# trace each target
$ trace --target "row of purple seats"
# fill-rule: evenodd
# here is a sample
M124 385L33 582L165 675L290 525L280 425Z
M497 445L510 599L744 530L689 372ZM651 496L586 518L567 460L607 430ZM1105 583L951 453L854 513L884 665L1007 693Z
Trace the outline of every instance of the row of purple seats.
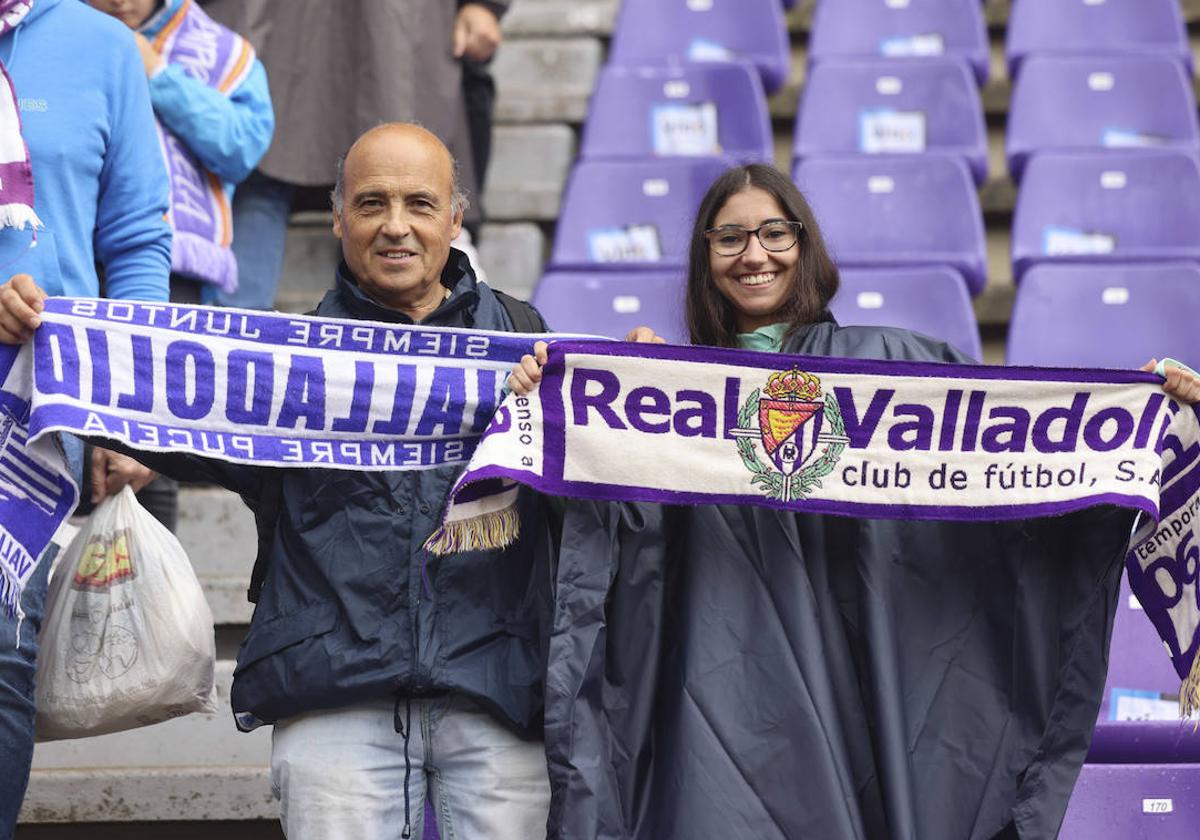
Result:
M1008 19L1005 49L1010 77L1017 78L1026 55L1070 55L1092 57L1101 53L1147 54L1169 56L1191 69L1192 59L1179 0L1038 0L1014 3Z
M978 196L967 165L958 157L931 154L908 156L865 157L861 156L805 158L795 169L793 178L811 203L838 266L857 267L946 266L959 274L971 295L981 293L986 283L986 244Z
M1006 151L1009 172L1019 181L1029 157L1039 152L1088 149L1175 148L1200 157L1200 121L1197 117L1195 94L1189 77L1180 61L1160 55L1115 55L1079 56L1029 55L1014 86L1007 124Z
M532 301L557 330L592 333L621 338L636 326L648 325L671 343L688 343L684 309L685 276L683 267L653 269L639 266L605 269L596 265L547 270L537 287ZM971 304L960 276L951 269L936 266L911 268L849 268L842 270L840 291L831 303L831 311L842 325L900 326L942 339L976 360L981 357L980 336Z
M1179 679L1164 653L1161 642L1127 584L1123 580L1114 621L1105 694L1087 760L1077 780L1059 835L1060 840L1092 840L1096 838L1143 838L1147 840L1181 840L1195 837L1200 813L1200 734L1192 722L1178 719ZM1194 296L1177 302L1180 309L1197 303ZM1193 289L1197 287L1197 275L1187 278ZM1104 339L1111 346L1112 331Z
M612 66L635 67L653 64L706 61L725 62L732 61L745 62L757 70L767 91L772 92L780 88L787 79L790 65L790 46L781 3L777 0L624 0L615 25L609 61Z
M982 184L987 176L987 135L979 91L965 63L949 58L901 59L830 59L818 63L811 69L798 107L793 148L794 165L807 157L831 154L915 154L937 152L960 156L969 166L976 184Z
M1174 148L1200 157L1200 121L1197 117L1194 92L1180 62L1160 56L1116 55L1090 58L1031 56L1014 92L1008 119L1006 147L1009 172L1019 181L1029 156L1039 152L1095 149ZM798 109L793 151L796 161L812 155L836 153L919 153L937 151L958 155L969 163L977 184L986 178L987 138L979 95L962 65L950 59L899 60L830 60L813 67Z
M808 47L809 58L814 65L831 58L860 57L915 57L950 56L965 61L972 69L979 86L987 82L989 67L989 43L981 3L976 0L820 0L814 14Z
M1045 153L1034 157L1029 164L1017 197L1012 230L1012 256L1014 277L1019 284L1031 266L1048 263L1088 263L1190 260L1200 264L1200 164L1190 155L1161 149L1120 152Z
M760 78L750 66L737 62L718 64L694 63L630 67L608 64L601 71L591 98L579 156L585 159L724 156L739 161L770 161L773 157L773 142L768 109Z
M1108 264L1041 264L1029 270L1018 288L1007 341L1007 362L1018 365L1137 368L1151 358L1171 357L1193 364L1200 363L1200 330L1195 329L1196 313L1200 311L1200 265L1194 262L1132 263L1115 262ZM1161 644L1156 643L1155 654L1161 653Z

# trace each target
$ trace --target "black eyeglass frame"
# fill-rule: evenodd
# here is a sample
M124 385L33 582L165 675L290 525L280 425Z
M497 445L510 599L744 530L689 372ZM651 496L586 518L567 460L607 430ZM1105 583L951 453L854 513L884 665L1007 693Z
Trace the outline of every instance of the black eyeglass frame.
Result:
M706 230L704 234L712 251L720 256L729 257L738 257L748 248L751 234L758 239L759 243L767 252L780 253L788 251L797 244L804 229L804 224L799 221L778 219L766 222L754 229L748 229L733 225L729 225ZM776 225L786 225L793 228L795 237L788 246L781 248L773 248L769 246L761 239L760 230ZM712 234L726 231L738 231L746 234L745 242L741 249L733 253L723 253L717 250L712 238Z

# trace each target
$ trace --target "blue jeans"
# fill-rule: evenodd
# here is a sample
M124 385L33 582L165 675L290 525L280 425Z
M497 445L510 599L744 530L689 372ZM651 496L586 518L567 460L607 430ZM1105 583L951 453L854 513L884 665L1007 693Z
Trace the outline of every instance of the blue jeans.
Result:
M293 185L270 177L256 170L236 189L232 205L233 225L232 249L238 265L239 286L233 293L217 293L217 301L220 305L249 309L266 310L273 309L283 264Z
M545 837L550 797L547 766L542 741L522 741L474 704L460 697L451 696L398 703L389 699L293 717L274 726L271 766L272 786L280 803L282 827L289 840L400 840L407 816L413 840L423 838L426 790L443 840L482 838L489 840L534 840ZM409 764L406 784L405 738L395 730L396 716L408 733Z
M38 645L38 637L44 616L50 568L58 554L58 546L51 542L23 590L21 603L24 614L17 643L18 622L0 611L0 840L11 840L28 782L34 746L35 718L34 683ZM83 471L83 442L72 435L63 435L61 439L68 469L79 486Z
M32 574L22 594L22 605L25 615L20 627L20 644L16 638L19 623L0 612L0 754L3 758L3 769L0 773L0 838L7 840L12 837L28 782L34 746L35 707L34 702L34 681L37 651L37 636L43 620L49 570L58 549L52 544Z

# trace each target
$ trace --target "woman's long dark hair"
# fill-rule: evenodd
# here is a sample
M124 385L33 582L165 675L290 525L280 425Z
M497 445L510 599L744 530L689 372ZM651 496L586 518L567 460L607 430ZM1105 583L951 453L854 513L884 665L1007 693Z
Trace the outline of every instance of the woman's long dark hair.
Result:
M838 271L828 254L813 213L806 199L788 177L773 167L762 164L752 164L727 170L710 187L699 208L690 242L686 300L687 324L692 344L736 348L737 320L734 308L718 289L711 273L709 247L705 231L711 228L717 214L733 194L752 187L763 189L774 197L789 220L803 223L797 245L801 250L789 296L779 313L779 320L789 323L788 334L818 318L838 289Z

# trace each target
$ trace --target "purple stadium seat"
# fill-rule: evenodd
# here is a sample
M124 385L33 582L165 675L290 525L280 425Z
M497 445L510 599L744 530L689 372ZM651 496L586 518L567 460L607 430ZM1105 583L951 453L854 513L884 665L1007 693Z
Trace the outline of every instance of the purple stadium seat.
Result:
M575 166L565 192L556 231L552 262L557 266L596 263L648 263L685 264L693 217L707 188L731 163L721 158L664 158L660 159L607 161L580 160Z
M829 59L814 65L806 82L798 111L793 152L795 159L830 153L922 153L933 150L961 156L970 166L977 185L987 177L987 136L978 88L963 62L945 58L917 59Z
M962 278L957 271L937 266L928 268L847 269L840 271L840 288L829 308L841 325L870 325L903 327L944 341L978 361L982 356L979 332L971 302Z
M963 58L970 64L980 85L987 81L989 66L989 43L981 4L975 0L819 0L813 20L809 42L809 55L815 63L830 57L865 56L910 57L917 56L948 55Z
M1119 149L1161 147L1181 149L1192 154L1200 154L1200 123L1197 119L1195 95L1181 63L1165 56L1118 55L1087 57L1037 56L1028 57L1014 86L1007 126L1006 151L1009 172L1019 181L1028 156L1048 150Z
M660 64L666 61L744 61L756 67L768 92L776 91L786 80L790 64L790 46L783 10L778 0L624 0L615 24L609 60L613 65L630 66Z
M1093 56L1105 53L1138 53L1171 56L1191 69L1192 61L1185 25L1178 0L1104 0L1089 2L1082 0L1040 0L1031 3L1019 2L1013 4L1007 24L1006 53L1011 77L1016 78L1025 55L1068 54Z
M623 338L634 326L649 326L670 343L687 343L684 313L685 269L678 267L673 269L647 270L551 270L544 274L535 290L532 301L554 330Z
M1109 657L1109 669L1103 701L1087 760L1092 763L1200 763L1200 734L1192 723L1178 719L1179 679L1154 628L1131 591L1127 580L1123 580L1114 624Z
M805 158L794 171L794 179L811 203L835 260L842 266L948 266L962 274L972 295L980 293L986 284L985 240L978 197L965 162L955 157L931 154L915 156Z
M1172 357L1193 365L1200 365L1200 330L1196 326L1196 313L1200 312L1200 266L1193 263L1113 263L1101 265L1037 265L1028 271L1018 289L1007 342L1009 364L1052 366L1079 366L1136 369L1151 358Z
M1059 836L1059 840L1195 840L1200 819L1200 764L1156 765L1109 765L1089 764L1084 766L1078 779Z
M599 75L584 129L581 156L585 158L640 158L674 156L727 156L743 162L773 161L773 139L762 82L750 66L740 63L693 63L668 66L631 68L606 66Z
M1031 159L1017 197L1012 228L1012 255L1014 276L1019 283L1028 266L1040 262L1085 262L1167 260L1200 260L1200 167L1194 158L1177 152L1144 150L1129 152L1046 153Z

